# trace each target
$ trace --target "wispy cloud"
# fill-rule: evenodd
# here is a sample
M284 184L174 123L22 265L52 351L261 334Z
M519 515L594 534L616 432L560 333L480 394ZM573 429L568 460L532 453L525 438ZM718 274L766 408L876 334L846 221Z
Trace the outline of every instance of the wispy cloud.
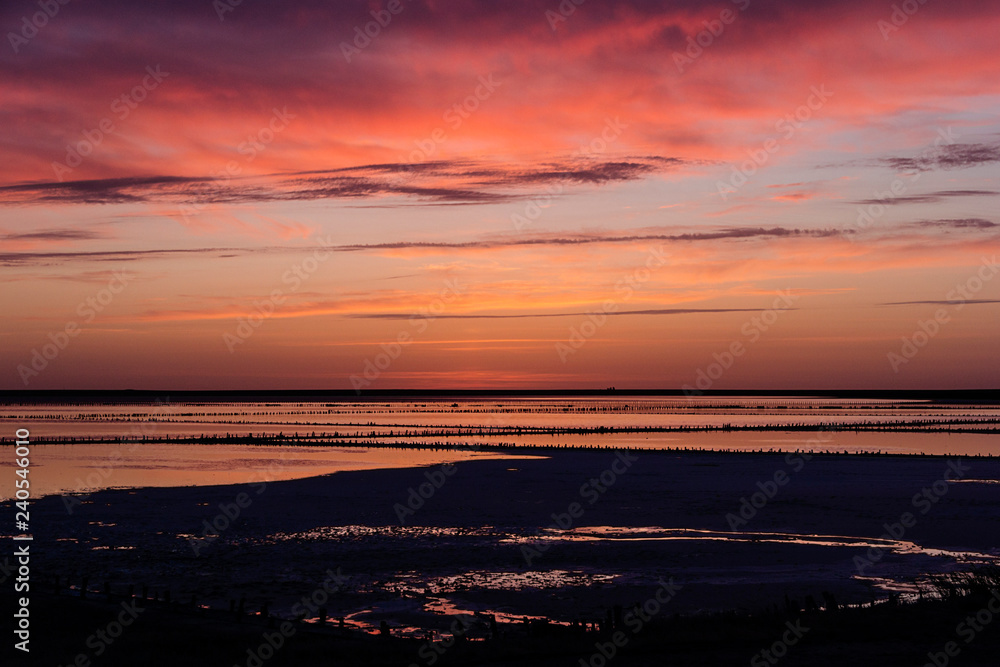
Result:
M60 229L62 230L44 230L42 231L8 234L0 236L0 241L19 242L48 242L81 241L104 238L99 234L91 230Z
M907 195L892 197L887 197L883 199L867 199L852 202L859 205L882 204L887 205L920 204L938 203L949 199L963 197L990 197L1000 195L1000 192L992 190L955 190L939 191L918 195Z
M648 309L624 311L615 311L605 312L610 316L656 316L707 313L757 312L762 309L738 308L693 308L675 309ZM568 317L580 317L592 314L591 312L581 311L577 312L551 313L486 314L479 314L473 313L436 315L435 319L514 319ZM347 315L348 317L362 319L374 319L405 320L413 318L413 313L360 313Z
M148 201L151 193L172 186L176 187L207 182L211 179L168 176L151 176L145 177L96 179L60 182L39 182L0 186L0 203L13 204L36 203L78 203L97 204L126 203Z
M953 219L925 220L914 223L915 226L924 227L962 229L988 229L1000 227L997 223L981 218L963 218L961 219Z
M488 250L523 247L567 246L653 242L669 242L686 243L734 240L792 238L816 238L839 237L851 231L829 229L773 228L725 228L706 232L620 234L586 233L556 235L540 234L517 236L507 236L464 242L435 242L401 241L370 244L350 244L330 246L323 250L335 252L373 252L389 250ZM257 253L300 253L315 250L309 246L268 246L252 248L222 247L104 251L42 252L0 253L0 265L11 265L37 263L50 263L72 260L98 261L126 261L144 259L162 259L174 256L195 256L199 255L224 258Z
M342 251L352 251L398 249L489 249L509 247L540 246L567 246L593 244L651 242L691 242L762 238L806 237L819 238L841 236L851 231L831 229L765 228L725 228L714 231L675 233L642 233L623 235L615 235L592 233L554 235L542 234L462 242L412 242L406 241L371 244L346 245L337 247Z
M36 264L43 265L75 260L103 262L114 261L133 261L143 259L160 259L175 256L187 256L202 255L222 257L233 257L247 254L282 250L278 248L191 248L187 249L164 249L105 251L89 251L0 253L0 265L9 266L28 264ZM309 249L295 248L295 251L301 252ZM283 250L293 250L292 248L284 248Z
M1000 144L976 143L956 144L937 147L913 157L905 156L890 156L865 160L862 164L887 167L900 171L920 171L962 169L1000 162Z
M878 305L887 306L920 305L941 305L952 306L958 304L978 305L995 304L1000 303L1000 299L963 299L954 301L944 300L917 300L911 301L889 302L883 303Z
M27 183L0 187L0 204L60 203L115 204L125 203L230 204L323 199L367 199L390 196L406 197L413 203L488 203L511 200L530 195L536 187L557 183L599 186L610 183L637 180L655 173L701 163L660 156L646 156L622 161L606 161L579 158L545 162L531 167L472 161L437 161L425 163L387 163L290 173L277 173L262 177L223 179L199 177L153 176L138 178L117 178L59 182Z

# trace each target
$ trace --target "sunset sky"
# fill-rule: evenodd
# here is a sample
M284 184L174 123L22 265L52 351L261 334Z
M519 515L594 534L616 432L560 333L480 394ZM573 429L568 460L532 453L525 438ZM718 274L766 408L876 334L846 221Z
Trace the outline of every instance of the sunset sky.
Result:
M350 2L10 0L0 12L0 308L0 389L115 388L155 389L548 388L985 388L1000 385L1000 216L1000 7L993 1L860 2L511 0Z

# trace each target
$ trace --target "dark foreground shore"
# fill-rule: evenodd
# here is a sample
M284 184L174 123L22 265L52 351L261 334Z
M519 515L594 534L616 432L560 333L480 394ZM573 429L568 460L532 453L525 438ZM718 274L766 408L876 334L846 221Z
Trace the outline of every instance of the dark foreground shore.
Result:
M136 664L244 665L265 664L581 664L636 664L925 664L936 651L955 664L995 664L1000 624L984 623L990 590L936 602L932 577L980 570L998 559L1000 461L975 459L685 453L674 456L576 452L540 459L468 461L450 467L344 472L310 479L231 486L108 490L85 497L47 497L32 504L32 658L18 664ZM135 617L112 643L90 637L128 612ZM979 629L968 643L958 624L981 609ZM14 609L9 578L2 586L5 609ZM456 626L468 638L450 646ZM945 653L952 640L957 657ZM280 641L283 627L295 629Z
M114 638L125 600L89 600L38 595L33 609L34 639L29 656L4 648L13 665L142 665L150 667L185 665L247 666L376 665L566 665L676 665L691 666L776 665L830 667L846 665L892 667L930 665L995 666L1000 650L1000 630L988 624L975 626L996 596L974 596L949 602L931 602L866 609L803 613L787 619L782 615L667 619L652 622L637 635L623 629L624 645L615 647L616 634L503 627L495 638L454 642L380 637L303 624L248 617L238 621L228 613L199 611L152 601L137 603L135 621ZM1000 624L1000 615L987 610L995 624Z

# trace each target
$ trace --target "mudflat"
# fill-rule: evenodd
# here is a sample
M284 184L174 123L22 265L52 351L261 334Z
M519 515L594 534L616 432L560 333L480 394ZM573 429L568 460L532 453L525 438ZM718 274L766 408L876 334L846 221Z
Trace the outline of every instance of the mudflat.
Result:
M593 451L508 460L477 460L419 468L349 471L305 479L241 485L104 490L85 497L49 496L34 503L36 534L33 550L40 571L78 589L85 577L94 591L108 582L114 592L141 591L226 611L231 604L285 618L317 618L319 605L295 606L338 572L338 583L322 604L329 618L345 617L344 627L375 631L384 620L396 635L423 635L427 629L447 630L455 613L492 614L502 622L534 617L565 624L600 621L616 606L639 605L667 581L680 588L659 613L693 615L732 611L749 613L810 604L823 607L826 593L843 605L882 600L895 593L917 597L926 575L967 570L1000 558L996 535L1000 533L1000 460L971 458L687 452L679 453Z

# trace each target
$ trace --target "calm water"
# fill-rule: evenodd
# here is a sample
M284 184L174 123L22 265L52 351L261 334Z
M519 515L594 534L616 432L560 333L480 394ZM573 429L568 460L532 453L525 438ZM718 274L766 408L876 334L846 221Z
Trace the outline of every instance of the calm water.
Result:
M954 433L942 429L995 429L998 425L976 424L976 420L1000 419L1000 408L994 405L950 404L910 401L789 398L587 398L543 399L501 398L449 401L293 403L173 403L158 405L0 405L0 437L9 446L18 428L31 430L32 495L91 491L108 487L208 485L297 478L347 470L429 465L472 458L500 456L495 452L474 450L480 445L560 445L616 448L872 452L966 456L1000 454L1000 433ZM256 446L244 444L187 444L162 440L206 436L279 434L327 438L324 446ZM676 431L617 433L557 432L565 429L719 427L766 426L762 431ZM851 430L826 432L789 430L790 426L823 424L862 425L876 423L906 425L906 430L886 431ZM405 449L430 442L460 445L472 451L442 451ZM0 484L0 499L12 497L14 476L6 471ZM88 439L71 444L43 444L53 438ZM370 447L371 441L398 445L400 449ZM122 438L146 438L146 442L115 442ZM12 456L3 456L2 466L11 467Z

